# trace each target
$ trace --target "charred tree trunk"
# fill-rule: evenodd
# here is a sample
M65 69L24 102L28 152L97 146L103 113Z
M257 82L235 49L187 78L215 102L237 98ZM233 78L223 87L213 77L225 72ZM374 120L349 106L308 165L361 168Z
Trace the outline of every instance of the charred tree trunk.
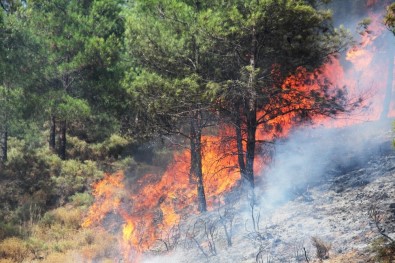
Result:
M190 122L191 129L190 134L191 156L191 168L190 172L192 176L196 181L197 185L198 207L200 212L207 212L207 207L204 186L203 180L202 163L202 154L201 131L201 127L200 123L201 119L201 114L198 110L196 113L192 114L191 123Z
M244 157L243 141L242 130L242 122L240 114L240 109L238 105L237 105L236 109L235 118L235 124L237 148L238 160L240 171L242 177L243 179L246 173L246 169Z
M247 134L246 155L246 160L245 173L244 175L250 187L253 189L255 185L254 182L254 170L253 170L255 155L255 151L256 137L255 137L257 125L256 116L256 110L251 110L247 112L247 126Z
M242 121L242 116L241 116L243 112L240 107L241 103L235 103L235 109L233 117L233 119L235 126L236 135L237 153L237 160L239 164L240 172L240 176L242 180L245 179L246 173L246 168L244 156L243 139L243 135L242 130L243 132Z
M56 120L55 116L51 116L50 130L49 147L52 151L55 151L56 147Z
M202 165L202 145L201 138L203 126L202 125L202 113L199 108L191 113L190 133L191 155L191 169L190 174L195 178L197 185L198 207L199 212L207 212L207 206L204 187ZM194 56L195 72L199 75L200 69L199 45L196 40L195 35L192 35L192 43L194 52ZM200 9L200 1L196 0L195 3L196 12L198 13Z
M67 140L66 135L67 125L66 121L62 121L61 124L61 128L60 126L61 131L60 138L59 153L59 157L63 160L67 159L66 158L66 148Z
M257 121L256 116L257 108L256 99L257 101L256 86L256 74L257 44L257 39L256 32L255 28L252 28L251 40L251 44L249 72L249 76L247 85L248 93L248 98L245 102L244 108L244 112L246 119L246 128L247 136L246 151L245 172L244 177L251 188L254 189L254 172L253 170L255 154L255 148L256 140L255 136L257 127Z
M386 119L388 116L390 105L392 98L393 82L394 62L394 51L388 51L390 52L389 57L388 76L387 81L386 92L384 101L383 110L380 117L382 119Z

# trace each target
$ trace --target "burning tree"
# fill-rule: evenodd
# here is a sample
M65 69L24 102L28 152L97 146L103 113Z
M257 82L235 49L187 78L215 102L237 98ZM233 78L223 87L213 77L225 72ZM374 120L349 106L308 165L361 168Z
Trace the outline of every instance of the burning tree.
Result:
M333 116L348 109L343 88L331 88L331 84L322 76L320 67L348 45L348 38L343 30L334 29L331 24L331 15L329 11L314 8L321 2L315 0L313 4L303 1L209 1L152 1L137 1L132 4L127 24L128 34L128 49L131 57L136 60L140 68L131 74L130 93L139 112L135 119L137 126L149 125L154 132L182 135L189 140L191 155L191 178L197 182L199 211L206 211L206 198L203 184L202 153L202 134L204 129L216 123L215 109L219 106L229 116L235 128L237 147L238 163L242 177L254 188L254 166L257 144L271 139L286 130L286 125L293 121L305 121L316 115Z
M198 202L200 212L209 209L227 202L221 195L230 191L237 184L240 177L239 169L250 186L254 186L254 174L257 170L258 145L288 132L292 125L321 116L332 116L356 106L359 101L347 102L345 90L335 87L327 78L334 80L342 78L342 69L339 61L330 60L348 44L344 32L332 29L329 13L318 11L303 1L298 1L230 2L211 1L211 3L168 0L170 1L137 1L132 4L127 25L127 40L130 57L135 60L138 66L132 70L126 82L138 114L134 116L134 124L138 130L145 129L147 135L181 135L188 139L189 149L174 155L174 159L160 177L148 173L133 182L134 189L128 197L127 207L121 206L115 209L124 220L123 237L127 244L141 251L147 250L160 240L165 244L166 250L170 250L173 246L169 236L185 216L196 211L191 203ZM218 129L209 129L216 132L217 136L207 133L209 125L219 125ZM218 107L228 118L222 118L226 123L218 121ZM225 151L226 157L211 167L213 160L220 160ZM193 190L197 182L199 191ZM229 234L228 244L233 243ZM218 145L227 145L218 150ZM177 141L183 147L184 142ZM191 184L191 176L195 183Z
M358 103L348 104L343 88L332 88L330 82L320 73L325 69L324 64L346 47L349 40L344 30L332 28L330 11L313 8L320 2L315 0L313 5L303 1L234 1L221 2L207 21L211 39L217 43L216 55L224 61L225 80L212 84L220 98L220 106L234 124L236 133L238 160L241 174L250 187L254 188L254 161L258 144L271 139L285 130L290 122L308 120L314 115L333 116L348 109Z
M212 45L201 32L202 28L200 20L212 3L204 1L136 1L132 6L127 22L128 36L128 49L132 58L136 60L141 67L137 75L132 77L133 81L130 89L136 108L140 110L136 119L137 125L148 125L154 131L167 135L179 135L189 140L190 158L190 179L197 184L198 200L199 211L203 212L207 210L205 192L203 184L202 157L202 133L204 128L213 125L214 116L211 101L207 95L207 80L215 78L218 63L212 53Z

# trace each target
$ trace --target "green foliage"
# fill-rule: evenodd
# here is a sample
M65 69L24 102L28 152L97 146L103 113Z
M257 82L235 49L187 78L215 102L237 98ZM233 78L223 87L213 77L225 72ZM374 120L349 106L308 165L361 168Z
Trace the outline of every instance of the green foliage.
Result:
M64 95L59 103L56 108L56 113L54 113L58 116L63 120L69 121L73 121L81 119L86 118L90 115L90 108L88 104L85 100L74 98L68 95Z
M95 141L104 139L119 128L120 122L119 118L124 108L122 104L125 98L123 89L118 83L123 73L120 61L123 48L123 34L124 30L123 21L121 14L123 0L68 1L64 0L47 1L35 0L29 3L23 13L26 17L26 24L38 38L43 49L40 53L45 60L40 64L43 71L43 76L41 80L33 84L31 90L38 102L36 108L41 109L35 112L48 119L54 117L62 126L61 133L66 129L73 135L81 136L90 141ZM58 154L64 158L64 148L66 144L66 136L62 136L61 147ZM67 126L63 123L67 121Z
M38 221L39 226L46 227L50 227L55 224L56 219L54 214L50 212L46 212L41 218L39 222Z
M42 202L38 202L34 200L23 200L16 210L15 213L15 217L14 221L17 222L20 220L23 222L27 222L30 224L39 220L40 219L42 214L45 209L45 201L47 200L43 199L45 200L39 200Z
M75 194L75 193L84 191L90 185L95 181L103 177L103 172L98 169L95 162L89 160L82 162L75 160L67 160L59 163L59 173L55 174L51 176L51 180L54 184L55 189L54 190L55 194L59 197L61 203L65 202L67 198Z
M67 154L71 160L72 159L73 159L82 161L91 159L95 159L95 156L93 156L93 152L92 145L83 140L81 140L77 137L73 136L69 136L68 139L68 145Z
M121 126L118 115L112 111L113 107L109 112L98 111L92 108L92 114L86 119L82 122L78 122L79 126L73 127L73 132L71 135L80 137L79 138L88 140L92 143L99 143L109 138L112 134L120 132ZM115 96L113 100L117 100ZM117 101L120 103L122 102L119 100ZM131 111L133 109L127 109Z
M0 184L1 218L7 218L15 222L37 222L50 206L68 201L72 202L77 206L88 206L91 202L91 197L88 193L84 193L90 186L94 182L102 178L103 173L98 167L96 162L89 160L70 160L62 161L56 154L52 153L44 143L39 140L32 145L26 141L11 137L10 142L9 158L1 172L5 180ZM114 149L122 140L111 139L111 143L107 143L107 149ZM44 220L50 220L50 218L44 218Z
M73 195L69 198L71 202L72 205L77 206L88 207L93 204L94 199L92 195L86 192L82 192L84 193L77 193Z
M274 86L300 66L312 69L328 60L328 54L334 54L345 46L345 30L332 28L330 20L331 11L315 8L321 1L284 0L248 1L235 0L225 1L138 0L134 1L112 0L79 1L75 0L32 0L23 5L21 1L1 1L7 4L0 16L0 136L9 133L8 159L0 168L0 255L13 262L24 260L27 247L37 260L42 252L50 253L44 262L76 262L82 259L72 256L78 254L88 261L110 258L119 253L114 247L114 236L93 232L84 232L79 225L85 208L93 203L89 186L103 177L103 171L125 170L130 184L141 174L158 170L169 163L172 155L168 148L155 154L156 149L138 147L159 133L183 135L190 140L193 129L200 133L217 122L218 108L233 112L235 103L241 101L247 106L253 98L259 107L272 105L268 99L279 92ZM67 160L62 160L47 147L48 121L53 116L56 122L55 134L67 129ZM260 47L255 65L250 65L252 33L256 31ZM279 79L269 78L273 65L281 64ZM387 26L393 29L392 4L386 18ZM18 238L29 236L27 243ZM22 231L15 226L24 224ZM144 153L140 159L136 157L138 153ZM317 101L326 99L317 95ZM254 81L248 83L250 75Z
M391 3L387 8L387 12L385 17L384 20L385 25L392 31L395 36L395 3Z
M3 125L8 124L8 130L11 131L17 129L21 124L22 117L24 106L22 103L23 99L23 90L20 88L13 88L13 89L0 85L0 102L2 106L0 110L0 121Z
M126 146L128 146L130 143L127 139L117 134L112 134L111 136L102 143L98 145L98 149L102 154L103 155L109 157L114 157L116 160L121 155Z
M39 259L43 257L48 250L48 245L42 240L32 237L30 237L27 241L27 245L29 250L33 255L34 259Z
M215 52L213 52L213 42L207 36L199 20L199 16L212 5L210 1L196 5L190 2L171 0L166 2L154 1L137 1L133 3L127 13L125 40L127 52L140 66L138 70L133 66L125 78L124 85L128 91L135 110L135 115L132 120L134 122L131 126L132 135L139 134L149 137L159 133L168 133L185 134L181 128L190 124L191 114L199 112L207 112L210 107L206 83L215 73L217 64ZM207 122L201 122L209 125L211 114L202 114Z
M69 137L68 157L78 159L82 161L87 160L102 160L100 161L109 160L115 160L119 159L122 155L127 146L131 145L130 144L129 140L117 134L112 134L110 137L103 141L95 144L91 143L89 144L85 141L81 140L76 137Z
M13 225L14 224L8 223L0 222L0 241L4 240L6 238L14 236L20 236L20 232L17 226Z
M9 154L9 158L1 172L6 180L2 186L5 186L0 196L4 201L2 205L9 205L12 210L18 207L13 217L15 221L27 221L32 219L36 220L46 208L44 208L52 197L53 189L53 185L49 179L51 177L52 169L51 167L53 156L48 150L41 148L33 148L29 143L24 140L19 140L15 138L10 138L9 143L10 149Z

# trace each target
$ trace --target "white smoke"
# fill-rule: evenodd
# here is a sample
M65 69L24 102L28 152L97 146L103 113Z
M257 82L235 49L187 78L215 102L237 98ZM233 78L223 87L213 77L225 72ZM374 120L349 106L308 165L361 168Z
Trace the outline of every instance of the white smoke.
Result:
M378 122L368 122L348 127L332 129L323 127L309 128L305 128L294 131L287 139L277 142L276 149L273 161L269 169L264 172L264 186L262 190L261 203L263 207L268 209L273 208L291 199L297 195L308 193L308 188L315 185L323 180L327 180L334 176L362 167L367 160L388 150L391 146L390 140L391 132L391 120L385 120Z

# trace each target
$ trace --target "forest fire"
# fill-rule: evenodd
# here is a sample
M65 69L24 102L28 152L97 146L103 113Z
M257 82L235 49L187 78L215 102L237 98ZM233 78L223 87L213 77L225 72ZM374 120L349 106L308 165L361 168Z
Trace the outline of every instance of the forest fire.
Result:
M134 262L138 261L138 254L151 248L158 240L162 240L166 234L178 225L184 216L197 213L197 209L195 205L197 201L196 184L190 176L190 150L185 150L174 154L173 160L164 172L156 182L151 181L159 175L146 174L135 183L139 189L133 193L128 193L123 183L124 175L120 172L112 175L108 175L101 181L93 185L93 194L96 200L83 224L84 227L100 225L108 214L114 214L121 218L122 224L122 243L125 253L125 257ZM378 51L385 48L380 40L385 29L380 22L381 16L371 15L371 24L368 29L362 33L361 43L351 48L347 53L344 62L333 58L331 62L311 74L301 67L295 76L291 76L283 83L283 90L290 86L307 93L318 90L319 86L327 81L338 87L347 86L350 98L366 91L370 96L361 115L353 118L333 121L321 116L313 119L314 123L336 127L348 125L367 120L376 120L382 117L395 116L395 112L393 108L386 113L382 105L386 95L386 86L391 96L392 90L392 80L387 84L389 77L393 72L394 58ZM207 203L209 210L221 205L224 201L227 194L240 184L240 172L238 166L237 146L235 140L230 139L235 137L233 128L228 126L219 127L218 136L208 135L202 137L203 145L203 157L202 164ZM271 141L278 137L286 136L293 127L296 114L290 113L271 120L266 123L269 128L258 129L256 135L258 140ZM304 107L314 103L307 97L301 99L288 92L283 99L292 100L299 99L298 104ZM260 174L264 166L264 157L258 156L254 167L256 174ZM259 114L264 115L266 110L263 109ZM377 80L378 75L382 75L381 80Z

